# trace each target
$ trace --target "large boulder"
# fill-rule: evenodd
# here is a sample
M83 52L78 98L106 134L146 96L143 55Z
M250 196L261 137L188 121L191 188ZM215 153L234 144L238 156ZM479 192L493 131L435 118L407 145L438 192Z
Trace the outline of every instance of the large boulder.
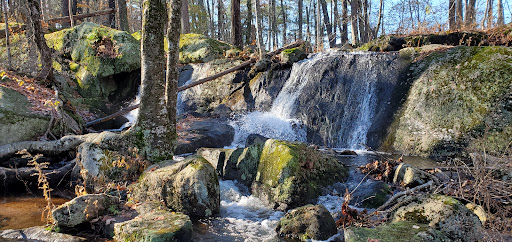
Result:
M232 48L232 46L224 42L209 38L203 35L199 34L189 33L191 34L181 34L179 44L180 49L179 54L179 62L183 64L192 63L196 63L200 62L204 63L212 60L222 58L224 51L228 50Z
M478 241L482 239L482 225L478 217L470 210L457 200L448 196L435 194L433 195L428 195L419 199L419 201L411 203L398 209L393 216L393 222L404 221L411 221L413 222L427 224L431 227L439 230L445 234L451 239L459 241Z
M282 51L279 56L281 60L282 63L286 65L291 65L296 62L300 61L307 58L308 55L300 48L298 47L294 48L288 49Z
M430 174L410 165L405 163L401 163L396 167L393 179L393 183L407 187L412 187L424 184L433 178L433 175Z
M199 148L204 147L215 148L219 148L230 145L232 143L234 136L234 128L229 125L224 121L216 119L208 119L204 120L186 120L178 122L177 134L178 132L178 144L175 151L175 154L193 153Z
M127 32L120 31L89 22L85 22L70 29L65 29L45 35L48 45L60 53L62 62L54 62L54 68L62 75L57 75L57 80L62 91L70 95L77 91L85 100L70 100L76 103L80 101L98 106L107 100L111 101L124 99L134 94L140 82L140 76L136 72L133 77L128 74L140 69L140 43Z
M162 201L167 207L176 212L181 212L195 218L203 218L210 217L219 213L220 207L220 191L218 177L215 170L210 163L203 158L198 156L190 156L183 161L172 164L161 164L152 166L145 172L141 176L138 183L133 185L132 190L132 196L135 201L147 202L150 201Z
M322 205L305 205L307 206L300 207L288 212L283 218L281 218L277 226L276 230L279 236L289 239L299 239L303 241L312 240L326 240L337 233L336 223L327 209Z
M155 207L147 211L139 211L140 215L133 219L123 222L114 224L114 238L118 241L134 241L153 242L176 241L190 241L192 236L192 222L188 216L184 214L171 212L155 206Z
M106 149L101 147L97 144L88 142L83 142L78 148L77 160L80 174L73 174L76 176L80 176L84 181L88 190L92 192L101 192L100 189L104 188L104 184L112 182L125 182L137 178L140 174L147 166L147 162L141 159L122 154L116 151Z
M441 232L431 228L427 225L423 224L406 221L402 221L394 223L382 225L374 228L354 227L345 229L344 234L344 238L346 242L366 242L370 241L391 242L437 242L441 241L445 242L452 241Z
M322 188L345 179L348 175L348 169L335 158L324 154L302 143L270 139L265 142L261 155L255 180L252 185L253 194L261 198L268 203L281 210L284 210L304 205L313 199L320 195Z
M72 199L72 200L61 205L52 211L53 220L54 219L58 226L73 227L85 222L90 221L102 215L106 214L111 206L115 206L120 200L116 197L111 196L104 194L89 194L81 196Z
M510 98L512 78L512 49L505 47L470 47L461 46L450 49L435 51L425 58L413 64L411 76L412 85L404 105L391 127L383 149L398 151L407 155L428 156L439 160L464 154L468 150L500 156L507 151L512 135L512 111L508 105Z
M35 114L28 109L30 104L25 96L11 89L1 86L0 87L0 145L18 142L22 141L33 140L42 134L48 129L49 121L48 117L46 117Z
M260 155L262 150L262 145L256 145L254 146L250 146L246 148L230 149L224 149L202 148L197 151L197 154L203 157L215 167L220 177L226 180L236 180L245 186L250 187L256 176L260 159Z
M54 232L50 230L43 226L37 226L35 227L31 227L23 229L18 229L0 230L0 241L24 241L57 242L82 242L87 241L87 239L80 237L67 234Z

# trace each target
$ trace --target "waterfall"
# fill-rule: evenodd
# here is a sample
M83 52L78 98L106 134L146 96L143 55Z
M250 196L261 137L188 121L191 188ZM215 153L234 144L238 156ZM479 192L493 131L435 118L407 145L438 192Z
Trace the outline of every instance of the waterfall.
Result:
M376 93L378 89L378 83L387 78L381 73L386 71L377 67L394 60L392 55L380 55L357 53L332 52L314 54L311 58L294 64L290 75L272 104L270 111L266 112L257 111L235 117L231 124L235 129L235 139L232 146L243 146L245 140L249 134L258 134L271 138L305 142L327 145L334 148L344 148L364 150L367 144L367 135L372 125L379 101Z

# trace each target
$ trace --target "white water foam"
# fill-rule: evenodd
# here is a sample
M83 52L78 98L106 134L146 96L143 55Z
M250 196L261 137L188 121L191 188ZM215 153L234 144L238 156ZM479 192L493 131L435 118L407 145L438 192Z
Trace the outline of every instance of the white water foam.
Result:
M220 217L214 219L210 221L210 226L206 234L199 234L196 240L201 241L266 241L275 240L277 235L275 228L279 220L285 213L273 210L265 206L261 200L249 194L246 188L234 181L225 180L219 180L221 199Z

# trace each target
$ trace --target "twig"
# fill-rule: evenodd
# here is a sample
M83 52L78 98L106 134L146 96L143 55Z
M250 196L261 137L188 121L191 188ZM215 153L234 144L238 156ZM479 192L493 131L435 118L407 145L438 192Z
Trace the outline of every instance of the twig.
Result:
M430 181L424 184L413 188L408 190L397 193L391 197L388 201L379 207L373 212L376 213L380 211L381 211L387 207L398 198L402 196L411 194L424 188L429 187L432 185L433 185L433 181L431 179Z

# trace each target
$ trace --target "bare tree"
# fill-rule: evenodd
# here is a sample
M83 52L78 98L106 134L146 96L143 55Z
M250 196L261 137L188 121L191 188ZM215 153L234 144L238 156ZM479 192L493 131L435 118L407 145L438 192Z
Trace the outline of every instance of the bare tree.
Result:
M189 13L188 0L181 0L181 23L181 33L186 34L190 33L190 22L189 17L190 19Z
M359 6L359 1L357 0L352 0L350 1L351 7L351 41L353 45L357 45L359 44L358 31L358 26Z
M283 0L280 0L281 6L281 12L283 19L283 30L282 34L283 42L282 44L283 46L286 45L287 41L287 20L286 11L285 7L283 3Z
M504 12L502 0L498 0L497 7L498 16L497 19L497 25L500 26L504 25Z
M61 0L61 8L62 6L61 12L63 17L71 15L69 13L69 0ZM69 27L70 25L69 23L65 22L61 25L65 28Z
M449 29L452 30L456 29L456 0L449 0L449 15L448 13L449 19Z
M247 45L251 44L253 39L252 36L252 17L253 19L252 10L252 4L251 0L247 0L247 9L246 28L246 32L245 37L246 35L245 44Z
M324 22L327 33L329 43L329 47L332 48L334 48L335 47L336 39L332 32L332 26L330 22L329 16L327 10L326 1L324 0L319 0L320 4L322 8L324 18Z
M342 23L340 31L341 35L341 43L344 44L348 41L348 0L342 0Z
M256 19L256 30L257 34L256 34L258 50L259 52L260 59L264 57L265 51L263 44L262 32L261 15L260 0L254 0L254 8Z
M298 39L303 39L303 0L298 0Z
M10 43L9 29L8 22L8 12L5 1L7 0L1 0L0 1L2 1L2 6L3 14L5 21L5 31L7 55L8 60L7 61L8 69L11 69L12 61Z
M457 0L456 18L456 27L457 29L461 29L462 25L464 21L463 20L463 1L461 0Z
M127 11L126 0L117 0L117 9L118 25L120 29L120 30L130 32L129 28L128 15Z
M471 28L475 27L476 15L476 0L466 0L465 22L465 27L467 28Z
M218 0L218 37L219 40L224 40L224 13L222 0Z
M116 21L115 16L116 16L115 12L114 12L110 14L108 19L109 23L108 27L109 25L112 28L116 28ZM116 9L116 5L115 0L108 0L110 10L111 9Z
M39 50L41 57L42 70L39 73L36 78L40 80L44 80L53 81L53 67L52 54L51 49L47 46L42 27L41 22L41 18L40 13L41 13L39 1L35 0L27 0L29 13L30 23L33 33L33 37L36 44Z
M172 0L168 5L168 27L167 31L168 49L166 72L165 99L170 125L169 130L173 139L170 145L174 152L176 136L176 116L177 98L178 78L179 74L177 66L179 58L179 46L181 21L181 11L180 7L181 5L180 1L188 1L186 0Z
M240 6L240 0L231 0L231 29L232 29L231 33L231 37L233 45L241 49L242 47L242 29L241 25Z

